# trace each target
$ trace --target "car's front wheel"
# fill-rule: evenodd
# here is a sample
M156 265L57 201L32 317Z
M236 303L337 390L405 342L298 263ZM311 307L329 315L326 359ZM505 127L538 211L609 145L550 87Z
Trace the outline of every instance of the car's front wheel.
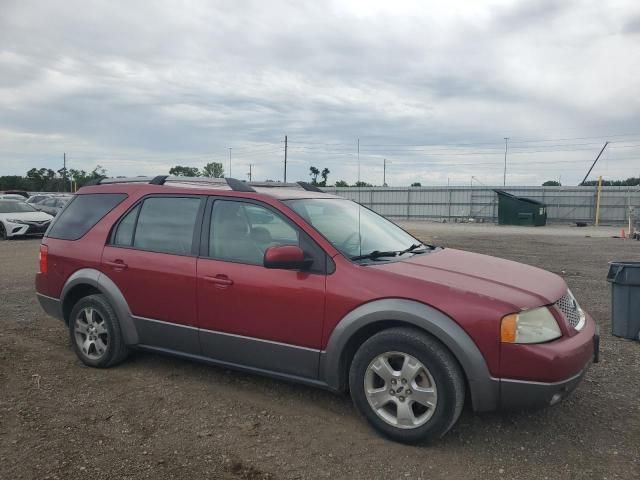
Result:
M457 421L464 403L465 385L461 369L457 361L446 347L433 337L416 329L406 328L393 328L378 333L363 343L356 353L350 367L349 384L354 404L374 428L389 438L405 443L427 442L442 437Z
M85 297L78 301L72 310L69 319L69 331L74 350L82 362L93 367L109 367L121 362L127 355L129 350L124 341L116 313L104 295L97 294Z
M6 229L6 228L2 222L0 222L0 240L6 240L8 239L8 235Z

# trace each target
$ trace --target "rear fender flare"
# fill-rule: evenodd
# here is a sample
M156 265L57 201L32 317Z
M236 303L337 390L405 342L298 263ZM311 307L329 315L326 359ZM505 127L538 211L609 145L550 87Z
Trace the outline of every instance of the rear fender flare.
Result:
M130 309L123 294L114 282L105 274L95 269L85 268L73 273L68 279L63 287L60 299L63 305L66 297L73 288L83 284L92 286L106 296L109 302L116 312L125 341L126 345L134 345L140 342L137 331L135 327Z

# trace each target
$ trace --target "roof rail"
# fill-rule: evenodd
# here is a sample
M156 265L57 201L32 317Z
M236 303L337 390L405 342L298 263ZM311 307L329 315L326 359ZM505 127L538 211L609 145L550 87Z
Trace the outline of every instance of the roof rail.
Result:
M171 182L190 184L190 183L213 184L220 186L228 186L232 191L253 192L257 191L252 187L271 188L285 187L292 188L301 188L306 191L325 193L315 185L300 181L295 183L279 182L246 182L234 178L190 177L163 175L152 177L148 176L126 177L118 177L112 178L100 177L86 184L87 185L98 185L124 183L146 183L154 185L164 185Z
M155 177L141 176L136 177L114 177L110 178L104 177L100 178L94 185L99 185L121 183L150 183Z
M314 185L310 184L309 183L300 181L296 183L305 190L315 192L324 193L321 189Z
M234 178L226 178L226 181L229 186L233 191L252 192L257 192L251 186L244 182Z
M149 184L158 185L163 185L168 177L168 175L161 175L154 177L149 183Z
M266 188L274 188L283 187L296 188L300 186L296 183L292 183L275 181L267 181L263 182L250 182L249 185L257 187Z

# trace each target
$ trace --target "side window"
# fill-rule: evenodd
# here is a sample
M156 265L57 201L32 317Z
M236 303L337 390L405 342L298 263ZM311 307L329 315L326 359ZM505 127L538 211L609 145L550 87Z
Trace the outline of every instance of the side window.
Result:
M217 259L251 264L262 265L264 254L267 248L277 245L299 245L298 232L278 215L265 208L252 204L236 201L216 200L213 206L209 237L209 255Z
M82 237L108 213L117 205L125 199L128 195L116 193L118 194L85 194L77 195L70 200L70 205L53 221L46 236L65 240L76 240Z
M177 197L153 197L145 200L140 208L137 222L133 235L133 247L141 249L166 253L185 254L190 254L192 250L192 245L197 216L201 201L199 198Z
M133 235L138 213L140 209L140 204L128 213L125 216L120 222L114 235L112 244L124 246L133 246Z

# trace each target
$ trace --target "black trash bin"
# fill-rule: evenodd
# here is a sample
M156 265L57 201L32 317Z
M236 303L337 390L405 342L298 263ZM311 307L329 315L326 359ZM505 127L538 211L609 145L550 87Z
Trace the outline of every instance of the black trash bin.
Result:
M612 335L636 340L640 340L640 262L610 262L609 271L606 279L611 283L612 301Z

